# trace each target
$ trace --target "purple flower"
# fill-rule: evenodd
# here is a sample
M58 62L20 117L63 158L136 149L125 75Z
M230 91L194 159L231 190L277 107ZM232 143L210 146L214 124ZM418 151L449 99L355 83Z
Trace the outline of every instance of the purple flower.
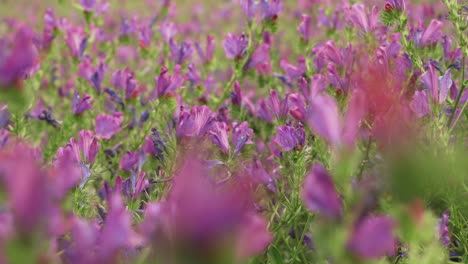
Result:
M65 42L66 42L73 56L78 59L81 59L87 46L87 38L85 34L84 29L81 27L75 27L71 25L69 25L66 30Z
M421 77L421 81L426 88L429 89L431 97L435 101L440 104L444 103L448 95L449 90L453 82L451 78L451 72L449 68L443 76L439 77L434 66L432 62L430 62L427 70Z
M146 179L146 173L144 172L140 172L138 177L136 177L137 172L132 172L132 176L124 181L122 184L122 188L125 195L129 198L135 199L146 189L150 186L148 179Z
M305 140L305 131L300 123L299 122L300 125L296 128L295 128L291 126L280 126L277 128L277 132L278 136L276 137L275 138L275 142L282 147L284 151L290 151L295 148L303 145Z
M138 152L133 152L127 151L122 157L120 161L120 168L121 168L125 171L130 172L136 168L140 159L140 153Z
M384 216L369 216L362 220L361 220L356 224L348 241L348 248L359 257L363 259L378 259L385 256L394 255L396 243L393 233L393 229L396 223L391 218Z
M255 214L249 214L244 217L241 223L241 229L237 235L236 242L236 248L237 254L241 259L245 259L262 253L268 246L272 242L273 238L272 234L268 230L268 225L267 221L263 218Z
M100 138L108 140L121 130L121 126L123 122L123 113L119 112L117 112L112 115L102 114L101 114L96 117L96 124L95 132L96 130L96 135Z
M254 17L258 8L258 2L254 0L240 0L240 5L248 19L248 20L252 20Z
M229 154L229 136L228 127L226 123L222 122L214 122L211 129L209 132L210 136L211 134L211 139L213 143L213 144L217 145L225 154Z
M94 163L95 158L100 148L100 144L99 144L97 139L94 134L93 131L89 130L81 130L79 133L79 148L83 154L83 156L85 160L88 164L90 164Z
M334 183L326 170L321 164L315 163L309 173L304 180L302 196L303 201L307 208L312 211L321 214L327 218L336 220L340 218L342 214L342 204L341 199L336 191Z
M233 122L232 127L233 127L232 136L232 141L234 145L235 149L234 151L234 155L237 155L242 149L246 144L252 144L253 133L253 129L249 128L248 123L249 122L245 121L241 123Z
M301 64L297 66L297 67L291 64L290 64L285 60L281 60L280 65L283 70L286 74L289 79L293 80L298 78L304 75L305 71L304 65Z
M232 104L234 105L241 106L242 102L242 93L240 89L240 85L238 81L235 81L234 85L234 89L231 93L230 95Z
M443 25L444 24L440 21L435 19L432 19L430 23L426 29L423 33L420 40L421 45L425 46L426 45L431 42L436 42L440 38L442 34L441 29Z
M111 78L111 82L117 89L121 90L121 89L125 90L125 98L128 100L137 97L137 96L139 92L138 86L138 82L134 77L134 73L128 68L123 69L125 70L117 70L113 73Z
M267 43L262 43L254 52L249 59L245 66L244 70L251 69L263 64L271 62L270 61L270 47Z
M83 95L83 97L82 99L78 91L75 91L75 93L72 102L72 110L73 114L78 115L82 114L83 112L92 108L92 106L93 100L92 100L90 95L86 94Z
M118 262L120 252L125 248L136 245L137 237L132 228L132 221L131 216L123 204L122 198L119 192L114 192L109 199L109 212L106 217L98 242L99 248L99 255L100 263L113 263Z
M281 13L284 6L283 5L280 0L261 0L261 16L262 20L271 20L275 21L280 13Z
M392 10L393 9L400 11L404 11L405 9L406 3L405 5L405 0L386 0L386 3L390 5Z
M14 85L25 79L26 75L35 64L38 54L33 42L33 34L32 30L26 27L20 27L13 37L11 45L8 45L0 40L0 87L5 86Z
M170 52L170 56L173 61L177 64L182 64L192 56L193 50L190 43L186 42L182 42L179 47L176 41L172 40L171 38L169 42Z
M142 149L143 153L150 153L155 156L160 160L163 160L164 156L163 157L163 153L166 148L166 143L161 136L158 130L156 129L152 129L152 132L150 137L146 137L144 144L143 143Z
M324 138L333 145L338 145L341 141L341 135L342 129L341 118L336 101L331 97L327 95L319 95L310 100L310 106L311 108L308 114L308 124L316 134Z
M1 150L7 145L9 138L9 133L8 131L4 129L0 129L0 150Z
M257 111L259 116L263 119L271 123L274 117L281 120L286 118L288 114L289 110L288 100L288 96L281 100L279 98L275 90L270 90L270 97L265 100L267 101L261 100L258 103L258 107Z
M40 168L37 158L34 154L34 150L22 143L18 143L10 150L0 153L0 180L5 188L8 204L11 209L17 231L25 235L30 235L30 233L37 229L43 228L50 211L51 202L49 193L47 187L49 185L46 172Z
M213 54L216 48L216 43L215 43L213 35L208 35L207 37L206 44L206 48L204 51L203 49L199 42L196 42L195 45L197 52L200 58L203 63L207 63L211 61L213 58Z
M94 10L96 6L97 2L97 0L80 0L80 3L84 10L88 12L90 12Z
M236 34L228 33L226 37L222 44L226 54L227 58L233 59L233 58L237 59L241 58L245 55L247 46L248 46L248 41L244 33L243 32L240 36L234 35Z
M276 193L276 187L274 179L274 177L267 172L264 167L261 161L255 157L252 163L245 168L247 176L248 174L255 184L264 184L271 192Z
M298 27L298 30L302 37L304 41L308 42L310 38L311 30L311 17L305 14L302 15L302 20Z
M6 129L10 121L10 113L8 109L8 105L0 105L0 129Z
M361 4L353 4L355 5L351 6L349 10L347 10L347 15L354 25L359 26L364 32L368 33L376 28L377 24L379 20L379 15L378 10L376 6L373 6L372 10L370 14L367 13L366 10L365 6Z
M159 30L165 42L169 43L169 42L177 33L177 29L175 23L169 22L171 23L165 22L164 22L160 24Z
M166 67L162 67L159 77L155 77L156 89L152 92L151 99L155 99L156 98L154 94L155 92L157 97L161 97L165 95L169 95L181 86L185 80L185 78L181 72L181 66L176 64L173 75L168 75L168 70Z
M439 240L441 241L442 245L448 248L450 246L451 240L449 234L450 231L448 226L450 217L445 211L442 215L441 219L439 221L439 229L438 227Z
M194 106L190 112L184 109L180 114L176 130L177 137L202 137L207 134L211 127L215 119L215 115L207 106L203 105L204 106Z

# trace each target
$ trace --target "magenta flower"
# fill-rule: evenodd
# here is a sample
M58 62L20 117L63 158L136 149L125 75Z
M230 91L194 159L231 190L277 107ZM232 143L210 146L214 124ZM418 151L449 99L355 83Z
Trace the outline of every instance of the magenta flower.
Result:
M321 214L330 219L337 219L341 217L342 213L342 203L331 178L325 168L320 163L314 163L310 172L306 177L303 186L302 198L304 203L309 210Z
M2 150L7 145L9 138L9 133L8 131L4 129L0 129L0 150Z
M324 138L333 145L338 145L341 141L341 134L342 130L341 117L336 101L331 97L327 95L318 95L310 101L310 106L311 108L308 117L308 123L309 125L315 133Z
M102 114L101 114L96 117L96 121L95 126L96 135L100 138L108 140L114 136L117 133L121 131L121 126L123 122L123 113L119 112L117 112L112 115Z
M301 146L304 144L305 138L305 131L301 124L299 122L299 127L295 128L291 126L279 126L277 129L277 137L275 137L275 141L278 145L282 147L284 151L290 151L297 147Z
M438 231L439 239L444 246L448 248L450 246L451 240L449 234L450 233L449 226L448 227L449 223L450 216L445 211L442 215L440 220L439 221L439 226Z
M100 148L100 144L99 144L97 139L94 134L91 130L81 130L79 133L79 148L81 151L83 155L84 160L89 164L95 163L94 162L95 158ZM82 159L77 159L80 160Z
M84 10L88 12L90 12L92 11L96 8L97 0L80 0L80 3Z
M244 70L250 69L270 62L270 47L267 43L262 43L254 52L249 59L245 66Z
M199 42L194 43L198 54L200 58L203 63L207 63L211 61L213 59L213 55L216 48L216 43L215 43L213 35L208 35L206 39L206 47L204 50Z
M280 13L282 12L284 6L283 5L280 0L261 0L261 16L262 20L271 20L275 21Z
M283 70L286 74L289 79L292 80L296 79L304 75L306 69L305 67L305 63L300 62L298 66L293 66L295 65L290 64L285 60L281 60L280 65Z
M10 113L8 109L8 105L0 105L0 129L6 129L10 121Z
M72 54L72 56L78 59L81 59L87 46L87 38L85 34L85 32L83 28L78 26L74 27L73 25L69 25L66 29L66 33L65 40Z
M150 186L149 180L146 178L146 174L147 173L143 172L138 173L134 171L131 177L122 182L122 190L123 192L128 198L135 199L146 189ZM138 174L138 177L135 176Z
M280 100L276 91L271 89L270 93L270 97L265 100L259 100L258 105L257 112L260 117L268 122L272 122L274 118L281 120L285 119L287 117L289 110L289 103L288 94L285 98Z
M236 242L236 247L237 255L242 259L246 259L252 256L258 255L265 251L268 246L273 240L273 236L268 230L267 226L268 224L266 220L259 216L254 214L247 214L241 224L242 227L237 235Z
M410 107L416 115L416 116L420 118L425 116L431 112L431 109L430 109L428 97L425 91L424 90L422 91L416 91L410 103Z
M303 13L301 22L298 27L298 30L301 35L302 39L307 42L309 41L311 32L311 17Z
M182 64L192 56L193 50L190 43L186 42L182 42L179 46L176 41L172 39L171 38L169 42L170 52L170 56L173 61L177 64Z
M386 8L387 10L387 5L390 5L390 10L393 10L404 11L406 7L405 0L386 0Z
M386 256L390 256L395 253L396 243L393 233L393 229L396 223L391 218L384 216L369 216L364 219L359 221L355 226L348 241L348 248L359 257L363 259L378 259Z
M160 75L154 79L156 84L156 88L155 88L150 96L151 99L155 99L155 98L164 96L165 95L170 95L177 89L181 87L185 80L184 74L181 74L181 65L176 65L173 76L168 74L168 69L163 66L161 70Z
M258 2L254 0L240 0L240 4L248 20L252 20L254 17L257 11L258 7Z
M240 36L234 35L236 34L228 33L226 37L222 44L226 54L227 58L233 59L233 58L237 59L241 58L245 56L247 45L248 47L248 41L244 33L243 32Z
M194 106L190 112L184 109L180 114L176 130L177 137L202 137L208 133L211 128L212 124L215 120L215 115L207 106L203 105L204 106Z
M72 102L72 113L76 115L80 115L81 114L85 111L91 109L92 107L93 100L92 100L90 95L86 94L85 93L81 99L81 97L78 91L75 91Z
M444 24L440 21L435 19L432 19L430 23L423 33L420 40L421 45L425 46L426 45L432 42L436 42L441 37L442 33L441 29L443 25Z
M434 66L432 62L430 62L428 67L428 71L425 72L421 77L421 81L426 88L429 89L431 97L434 101L440 104L444 103L448 95L449 90L453 82L451 78L451 72L449 68L443 76L439 77Z
M229 154L229 134L227 124L223 122L214 122L211 129L209 132L210 133L212 142L220 148L225 154Z
M175 24L176 23L169 22L171 23L165 22L160 24L159 30L165 42L169 43L169 42L177 33L177 28Z
M140 153L136 152L127 151L122 157L120 161L120 168L121 168L125 171L130 172L134 170L138 165L138 163L140 159Z
M231 99L231 103L234 105L241 106L242 104L242 94L239 82L237 81L235 81L234 86L234 88L230 95Z
M368 33L374 30L376 27L379 20L379 14L378 10L376 6L373 6L373 7L370 13L367 12L365 6L361 4L354 4L354 5L350 7L347 11L347 15L350 20L355 25L360 27L364 32Z
M242 149L246 144L252 144L253 133L254 135L253 129L249 128L249 125L247 121L245 121L241 123L233 122L232 125L233 129L232 134L232 141L234 145L234 155L237 155Z
M35 65L38 53L33 43L33 34L32 30L26 27L21 27L14 35L10 44L3 40L0 44L0 87L3 86L15 85L25 79L26 75L31 69Z

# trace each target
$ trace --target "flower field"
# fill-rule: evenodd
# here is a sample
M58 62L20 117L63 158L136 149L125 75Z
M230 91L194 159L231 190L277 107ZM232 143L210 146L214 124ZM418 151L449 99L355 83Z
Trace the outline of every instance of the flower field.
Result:
M468 263L468 27L468 3L464 0L144 0L0 0L0 264L124 264L128 263L195 264L268 264L301 263L358 264L362 263L413 264Z

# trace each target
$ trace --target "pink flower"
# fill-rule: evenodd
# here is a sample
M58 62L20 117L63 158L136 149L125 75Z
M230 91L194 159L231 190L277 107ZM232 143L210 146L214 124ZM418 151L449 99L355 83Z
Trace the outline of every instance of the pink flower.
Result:
M95 131L97 136L100 138L108 140L112 138L115 134L121 131L121 126L123 122L123 113L119 112L117 112L112 115L102 114L98 115L96 119L96 126Z

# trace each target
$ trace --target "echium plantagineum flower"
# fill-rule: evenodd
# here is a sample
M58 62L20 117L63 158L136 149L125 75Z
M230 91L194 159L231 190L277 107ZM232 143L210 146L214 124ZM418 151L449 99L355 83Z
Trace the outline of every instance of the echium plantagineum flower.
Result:
M450 245L451 241L449 234L450 230L449 229L449 221L450 217L448 213L444 212L439 220L438 231L439 239L443 246L447 247L447 249Z
M10 113L8 109L8 105L0 105L0 129L6 129L10 121Z
M33 42L34 34L32 30L25 26L21 26L14 34L11 38L8 38L4 41L0 41L0 88L3 86L17 85L24 80L27 74L36 63L38 52Z
M246 70L262 66L262 65L271 63L270 62L270 45L265 43L263 43L259 45L259 46L253 53L245 65L244 70Z
M286 74L288 78L288 79L293 80L297 79L305 74L306 70L305 58L301 56L298 60L298 64L299 65L295 66L289 63L285 60L284 59L280 61L280 66Z
M183 42L179 45L175 40L171 39L170 39L169 43L170 51L170 56L173 61L177 64L182 64L186 61L192 56L193 50L190 43L185 41Z
M227 255L219 256L220 246L225 245L232 245L222 248L223 252L227 251L228 255L238 260L244 260L252 256L262 253L270 243L272 239L265 220L255 212L249 202L250 190L246 185L235 181L228 185L218 185L213 180L213 173L210 167L204 162L195 158L185 160L173 179L173 187L168 195L166 200L148 204L145 214L145 218L141 226L141 232L153 247L162 248L160 257L162 261L172 259L177 263L188 254L202 263L221 263Z
M259 100L257 109L257 113L259 117L271 123L274 118L281 120L286 118L288 114L289 110L289 98L288 100L289 95L286 95L285 98L280 100L276 91L271 89L270 93L270 97L265 100Z
M165 42L169 43L169 42L177 33L177 28L174 22L164 22L160 24L159 29L160 33L162 36Z
M85 93L82 97L78 91L75 91L75 93L72 100L72 113L76 115L79 115L88 110L92 109L92 105L93 101L90 95Z
M431 107L430 109L429 100L426 91L422 90L423 91L416 91L413 96L409 106L410 106L411 109L416 115L419 118L423 117L427 115L431 112Z
M151 136L146 137L145 141L142 147L143 154L144 153L149 153L153 155L158 159L162 161L164 158L164 152L166 149L166 142L162 137L159 131L155 128L153 128L151 132Z
M92 11L96 8L97 0L80 0L80 3L82 7L85 11L90 12Z
M442 35L442 31L441 31L443 24L440 20L432 19L430 23L420 36L416 39L416 43L425 46L431 43L437 42L440 38Z
M310 38L311 30L311 17L308 15L304 14L303 13L301 22L297 28L302 38L305 42L308 42Z
M386 216L368 216L363 219L358 220L351 232L351 235L348 241L348 249L358 257L366 260L379 259L386 256L391 256L395 253L396 245L396 240L393 234L393 230L396 224L394 220Z
M72 56L78 59L82 59L83 57L84 51L86 50L88 43L88 39L83 28L80 26L67 25L65 35L65 41L67 44L71 52Z
M449 68L444 75L439 77L436 69L433 62L431 60L428 64L428 69L421 77L421 82L429 92L429 94L434 102L440 104L444 103L448 95L450 89L453 83L451 76L451 71Z
M330 176L322 164L315 163L309 173L306 177L303 184L302 198L304 203L309 210L320 214L330 219L336 220L340 218L342 214L342 202L340 197Z
M196 42L195 44L196 50L200 58L203 63L207 63L211 61L213 59L213 55L216 48L216 43L215 43L213 35L207 35L206 42L206 47L204 50L203 48L199 42Z
M231 141L234 147L234 151L233 154L234 156L238 154L246 144L251 144L252 142L253 130L248 127L248 122L245 121L239 124L235 122L232 125L232 132ZM209 132L212 142L220 148L225 154L229 154L230 150L229 135L231 130L225 122L215 122Z
M344 11L347 17L354 25L359 26L366 34L376 29L377 25L379 21L379 13L377 7L373 6L370 13L367 12L365 5L359 4L355 4Z
M252 20L254 17L256 13L259 6L259 2L255 0L240 0L240 4L248 20Z
M115 134L121 131L121 126L123 122L123 113L121 112L115 112L115 113L111 115L105 114L101 114L96 117L95 131L97 136L98 137L107 140L111 139Z
M246 49L248 45L248 40L244 32L239 37L235 34L229 33L226 37L222 44L227 58L234 59L239 59L243 58L246 54Z
M279 17L278 16L282 11L284 7L280 0L261 0L261 16L262 20L268 20L275 21Z
M154 78L156 85L155 89L151 92L150 97L151 100L164 96L172 96L176 89L181 87L185 80L185 76L181 72L181 66L176 64L173 75L169 75L166 67L162 66L159 76Z
M134 74L128 67L123 70L117 70L113 73L111 78L111 82L118 90L122 90L122 88L125 92L125 99L129 100L129 99L138 97L139 92L138 85L139 87L138 81L135 79Z
M69 162L74 162L80 168L81 172L81 179L80 188L84 186L91 174L90 168L94 162L97 154L100 148L100 144L92 131L88 130L81 130L79 133L79 143L75 138L71 138L69 142L66 147L60 147L57 151L54 163L54 167L59 167Z
M385 8L387 11L391 11L395 10L400 11L400 12L405 10L406 6L405 0L387 0L385 1L386 3Z
M299 124L295 127L289 126L279 126L277 129L277 135L274 140L278 145L282 147L284 151L290 151L294 149L295 148L299 148L304 144L305 140L305 131L301 123L297 123Z
M45 12L44 17L44 28L42 36L42 49L47 50L49 50L52 42L55 38L55 33L54 31L58 29L57 24L53 9L52 8L48 8Z
M176 127L176 131L177 137L202 137L206 135L210 130L212 125L215 120L216 115L205 105L201 106L194 106L190 111L183 109L179 115L178 122Z

